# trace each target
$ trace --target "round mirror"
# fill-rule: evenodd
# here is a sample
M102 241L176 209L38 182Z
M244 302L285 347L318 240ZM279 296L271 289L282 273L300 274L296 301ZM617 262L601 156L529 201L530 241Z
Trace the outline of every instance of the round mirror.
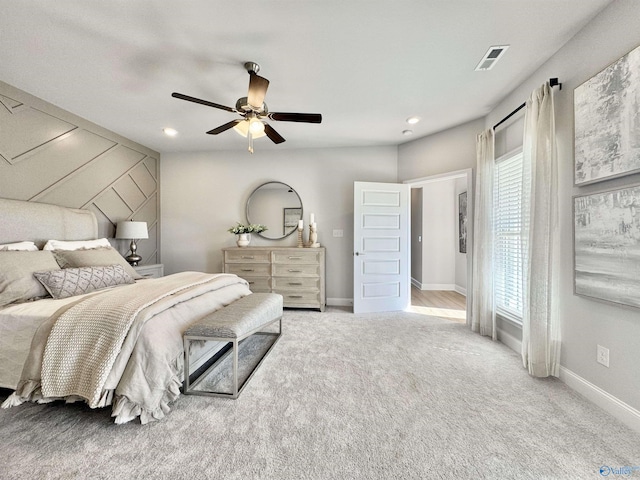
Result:
M301 199L295 190L288 185L281 182L271 181L259 186L252 193L247 201L246 214L248 223L265 225L268 229L257 234L264 238L276 240L284 238L296 231L303 212Z

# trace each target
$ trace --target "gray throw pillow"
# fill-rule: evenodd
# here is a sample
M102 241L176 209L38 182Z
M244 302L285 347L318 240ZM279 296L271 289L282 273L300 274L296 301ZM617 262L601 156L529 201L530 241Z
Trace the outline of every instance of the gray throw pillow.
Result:
M54 253L55 258L61 268L75 268L93 266L108 266L117 264L122 266L127 273L134 279L139 279L144 278L135 271L135 270L122 256L118 251L111 247L106 248L101 248L86 250L65 251L61 250L55 250Z
M134 279L127 273L121 265L112 265L110 266L99 266L61 269L42 272L35 272L34 275L51 295L55 300L88 293L97 290L118 285L129 284L135 283Z
M50 296L43 285L34 278L33 273L44 270L59 270L60 268L51 251L1 251L0 256L0 307L10 304L24 302L37 298Z

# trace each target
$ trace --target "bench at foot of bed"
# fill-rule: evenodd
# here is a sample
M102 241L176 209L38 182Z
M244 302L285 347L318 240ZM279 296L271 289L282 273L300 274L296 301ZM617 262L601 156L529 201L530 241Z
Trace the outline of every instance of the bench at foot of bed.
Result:
M206 316L186 330L183 337L185 355L183 392L187 394L217 396L237 398L266 356L270 352L282 333L283 296L272 293L253 293L238 300L225 307ZM216 353L206 364L193 374L189 373L189 358L191 341L211 341L224 342L225 346ZM278 322L278 331L263 331ZM243 365L239 365L239 350L243 350L242 357ZM224 384L225 376L227 380L224 391L219 390L220 384ZM231 370L230 386L227 373ZM253 339L265 341L253 341L253 345L248 345ZM222 380L216 382L215 377Z

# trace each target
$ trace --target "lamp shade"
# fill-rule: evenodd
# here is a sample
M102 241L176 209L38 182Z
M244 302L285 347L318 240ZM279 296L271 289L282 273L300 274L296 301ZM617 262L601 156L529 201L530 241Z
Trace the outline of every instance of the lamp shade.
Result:
M250 120L244 120L238 123L233 129L241 135L247 138L250 127L251 129L252 138L257 139L266 136L266 134L264 131L264 124L259 120L254 118ZM261 125L262 128L257 128L259 129L252 128L251 123L259 123L258 127Z
M129 221L121 221L123 222L118 222L116 230L116 239L147 239L148 235L147 222Z

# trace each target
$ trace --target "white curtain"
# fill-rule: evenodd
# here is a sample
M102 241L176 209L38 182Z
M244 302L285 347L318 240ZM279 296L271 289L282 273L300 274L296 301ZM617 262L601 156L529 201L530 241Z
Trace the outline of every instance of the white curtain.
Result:
M523 363L531 375L538 377L558 376L560 359L560 328L557 307L559 235L558 222L558 170L553 97L552 89L548 82L532 93L526 105L523 147L524 178L523 193L523 218L529 218L529 222L524 221L523 244L525 267L523 286L524 298L522 352Z
M495 317L493 279L493 196L494 172L494 134L493 129L489 129L476 136L477 161L474 212L472 283L471 329L496 341L497 335Z

